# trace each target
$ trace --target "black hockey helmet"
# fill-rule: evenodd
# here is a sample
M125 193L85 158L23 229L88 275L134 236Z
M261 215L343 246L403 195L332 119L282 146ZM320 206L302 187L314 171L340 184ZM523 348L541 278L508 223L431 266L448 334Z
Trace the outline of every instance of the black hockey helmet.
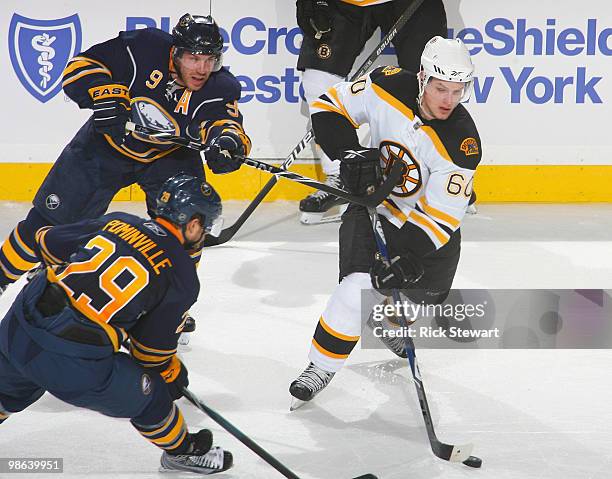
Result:
M220 197L213 187L201 179L184 173L179 173L165 181L157 197L155 213L157 217L164 218L183 228L192 218L197 217L200 221L204 229L208 234L212 229L214 224L221 214L222 208Z
M195 54L213 55L217 57L217 63L215 66L215 71L219 70L222 65L223 38L219 28L212 16L193 15L186 13L180 19L172 31L173 41L176 56L180 57L181 53L185 51Z

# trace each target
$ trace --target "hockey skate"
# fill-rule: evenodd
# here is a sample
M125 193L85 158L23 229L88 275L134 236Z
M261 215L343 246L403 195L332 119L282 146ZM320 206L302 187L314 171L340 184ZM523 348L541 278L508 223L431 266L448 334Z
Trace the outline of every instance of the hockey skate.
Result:
M161 462L160 472L188 471L195 473L208 475L224 471L230 468L233 463L233 456L229 451L225 451L221 448L216 446L212 447L212 434L208 429L204 429L195 434L189 434L189 439L191 443L189 452L182 454L173 454L168 451L164 451L161 457L160 464Z
M188 345L190 341L191 333L195 332L196 326L195 319L191 316L189 312L185 312L183 316L184 320L183 328L179 337L178 344L181 345Z
M348 202L345 200L329 193L320 190L313 193L300 201L299 208L301 213L300 222L305 225L318 224L340 221L342 215L348 206ZM325 184L338 188L344 187L338 174L329 174L325 180Z
M406 359L407 357L405 342L404 337L390 337L386 335L376 335L375 337L381 341L387 348L399 357ZM374 332L375 328L382 328L382 331L387 331L399 328L400 325L395 316L386 316L380 321L374 320L374 312L372 312L369 317L366 323L369 328Z
M310 362L308 366L300 375L297 379L292 382L289 389L290 393L293 397L290 411L297 409L310 400L317 394L327 386L336 373L329 372L322 369Z
M477 197L475 191L472 191L471 195L466 212L468 214L475 215L479 212L476 206Z

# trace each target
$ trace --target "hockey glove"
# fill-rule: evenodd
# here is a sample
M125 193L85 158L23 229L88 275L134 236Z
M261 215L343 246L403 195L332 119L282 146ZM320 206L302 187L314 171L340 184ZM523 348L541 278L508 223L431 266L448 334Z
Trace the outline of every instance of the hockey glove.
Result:
M423 267L420 261L413 255L409 253L403 253L402 256L396 256L392 258L389 265L377 254L376 259L370 270L370 274L373 287L382 294L386 296L391 296L391 289L405 289L420 280L424 273Z
M169 393L173 400L179 400L183 395L182 390L189 385L188 374L187 368L184 365L175 354L172 358L170 363L166 369L160 373L167 385Z
M130 97L128 88L124 85L118 83L116 84L100 84L89 89L88 92L93 102L93 121L95 130L101 134L108 135L116 145L120 145L124 142L126 134L125 125L130 119L131 108L130 103Z
M240 158L244 155L245 149L241 139L239 135L233 131L229 130L224 130L218 137L214 138L210 146L205 153L205 159L209 168L216 174L228 173L239 169L242 163Z
M345 187L352 193L356 195L366 195L370 186L375 187L379 185L382 179L382 175L380 165L380 151L375 148L365 148L356 150L346 150L341 153L340 176Z
M315 40L321 40L331 33L332 27L332 16L329 4L327 0L297 0L296 4L297 8L297 22L304 34L314 34Z

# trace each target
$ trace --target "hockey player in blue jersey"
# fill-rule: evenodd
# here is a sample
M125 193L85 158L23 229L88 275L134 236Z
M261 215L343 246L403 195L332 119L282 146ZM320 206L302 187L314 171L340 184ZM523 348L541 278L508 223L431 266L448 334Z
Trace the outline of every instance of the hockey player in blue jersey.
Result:
M232 454L212 445L212 433L205 429L189 434L181 412L173 401L181 397L183 387L188 385L187 370L176 354L178 337L184 322L181 314L196 301L199 291L199 281L188 251L199 246L221 212L220 198L211 186L196 177L180 174L168 179L159 193L154 219L143 219L126 213L111 213L96 219L65 225L41 228L36 234L34 249L44 260L44 265L25 286L0 324L0 423L34 403L46 391L69 404L90 409L112 417L128 418L141 435L164 451L160 460L164 469L189 471L210 474L228 469L232 464ZM128 337L130 341L130 355L118 350Z
M241 88L238 81L222 64L223 39L213 17L185 14L173 29L172 35L155 28L121 32L118 37L93 46L72 59L67 65L63 74L63 91L83 109L93 109L93 114L64 149L36 195L29 213L10 234L0 249L0 292L40 261L35 252L35 232L43 226L66 224L88 218L96 218L105 213L112 198L122 188L136 183L145 191L149 215L155 207L155 196L166 179L180 171L204 179L204 168L198 152L135 134L126 135L125 125L128 120L177 135L189 137L214 146L207 154L207 164L214 173L225 173L238 169L241 163L231 160L237 155L249 154L250 141L242 126L242 115L237 107ZM192 251L194 261L198 262L200 251Z

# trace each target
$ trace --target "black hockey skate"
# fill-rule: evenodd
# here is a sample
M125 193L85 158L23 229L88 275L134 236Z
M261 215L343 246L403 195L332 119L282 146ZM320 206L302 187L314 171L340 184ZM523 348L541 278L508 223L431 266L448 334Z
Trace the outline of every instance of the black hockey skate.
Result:
M224 471L230 468L233 464L233 455L228 451L224 451L221 447L212 446L212 434L208 429L203 429L195 434L189 434L188 436L191 443L189 451L181 454L174 454L168 451L164 451L161 457L161 463L160 472L179 471L187 471L195 473L208 475Z
M344 199L323 191L318 190L300 201L299 208L301 212L300 222L303 224L319 224L339 221L349 203ZM338 173L327 176L325 183L336 188L344 188Z
M297 379L292 382L289 389L290 393L294 398L291 405L290 410L292 411L302 406L305 402L309 401L317 394L327 386L336 373L329 372L322 369L310 362L308 366L300 375Z
M405 347L405 341L404 337L390 337L386 335L382 335L376 334L375 337L381 341L387 348L399 357L406 359L407 355ZM369 317L366 324L375 334L375 328L382 328L382 330L377 330L376 332L383 332L393 330L399 328L399 323L396 318L387 316L380 321L374 320L374 313L372 312Z

